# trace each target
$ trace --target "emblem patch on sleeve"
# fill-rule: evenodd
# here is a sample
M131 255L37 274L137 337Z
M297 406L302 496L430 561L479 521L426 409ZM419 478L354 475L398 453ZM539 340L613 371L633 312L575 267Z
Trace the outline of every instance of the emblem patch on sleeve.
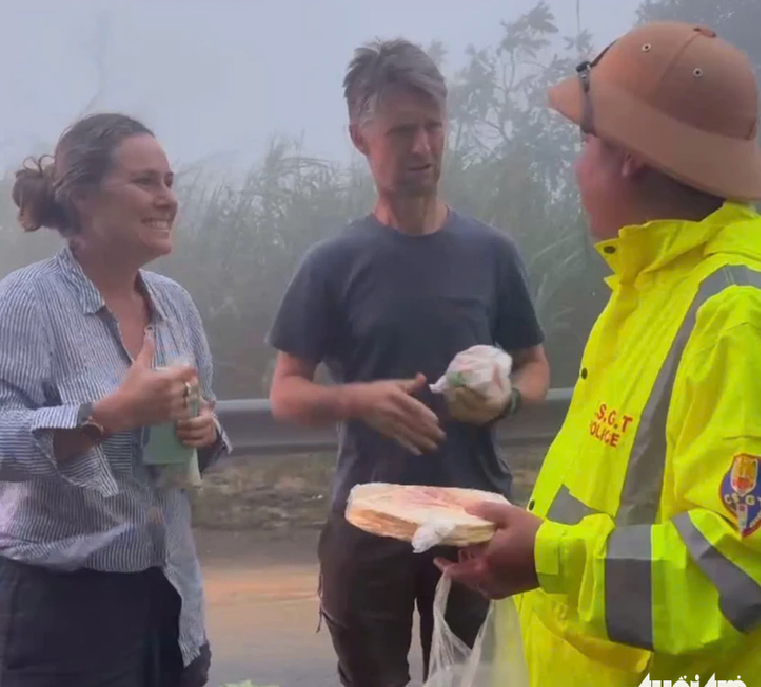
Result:
M759 478L761 457L748 454L738 454L733 457L732 464L721 483L720 494L722 501L729 512L733 515L740 533L742 537L746 537L761 527L761 482Z

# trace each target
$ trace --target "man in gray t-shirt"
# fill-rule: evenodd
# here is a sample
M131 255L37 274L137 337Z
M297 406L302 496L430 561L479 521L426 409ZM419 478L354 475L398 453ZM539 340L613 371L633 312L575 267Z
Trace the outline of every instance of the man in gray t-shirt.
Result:
M409 545L360 532L345 521L343 513L352 486L373 481L478 488L510 495L511 475L495 448L491 424L500 416L516 413L522 402L539 403L546 397L549 370L522 263L513 241L506 234L455 212L436 196L445 138L446 86L436 66L424 52L405 40L378 43L357 51L344 82L349 109L352 140L369 161L379 195L373 213L348 225L339 235L315 245L303 259L284 296L268 340L279 353L270 394L276 417L307 424L340 422L340 446L330 518L320 537L321 611L331 632L341 680L346 687L401 687L410 681L408 661L414 606L419 610L425 673L430 649L433 593L439 576L432 557L457 553L439 549L415 555ZM514 393L507 407L499 409L449 406L427 391L457 353L476 344L499 345L514 356ZM464 587L453 587L447 617L454 632L470 645L485 617L487 601ZM314 382L315 368L324 362L336 384L325 387ZM480 424L457 418L480 417Z

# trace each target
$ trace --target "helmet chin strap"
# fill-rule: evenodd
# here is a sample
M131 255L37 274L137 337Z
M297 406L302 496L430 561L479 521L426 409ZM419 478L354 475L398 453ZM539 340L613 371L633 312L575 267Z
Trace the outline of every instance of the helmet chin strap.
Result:
M582 109L581 114L580 127L582 134L594 135L593 118L593 113L590 92L590 77L593 66L594 68L606 53L615 42L615 41L610 44L591 61L585 60L579 63L576 68L576 72L579 77L582 95Z

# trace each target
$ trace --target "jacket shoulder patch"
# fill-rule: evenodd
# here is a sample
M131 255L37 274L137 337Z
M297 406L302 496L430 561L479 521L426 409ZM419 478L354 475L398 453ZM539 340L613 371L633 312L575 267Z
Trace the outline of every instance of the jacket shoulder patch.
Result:
M761 482L759 478L761 471L761 456L742 453L734 455L730 467L722 481L720 489L720 496L724 505L736 522L738 530L742 537L746 537L761 527Z

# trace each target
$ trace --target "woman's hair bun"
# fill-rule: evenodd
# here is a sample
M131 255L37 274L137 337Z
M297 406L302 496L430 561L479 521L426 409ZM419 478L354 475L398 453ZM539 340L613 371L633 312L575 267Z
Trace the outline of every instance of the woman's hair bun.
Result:
M53 159L46 156L39 158L28 158L15 174L16 179L12 191L12 199L19 209L18 219L25 232L33 232L43 227L58 230L63 230L65 225L65 217L63 209L55 198L54 169Z

